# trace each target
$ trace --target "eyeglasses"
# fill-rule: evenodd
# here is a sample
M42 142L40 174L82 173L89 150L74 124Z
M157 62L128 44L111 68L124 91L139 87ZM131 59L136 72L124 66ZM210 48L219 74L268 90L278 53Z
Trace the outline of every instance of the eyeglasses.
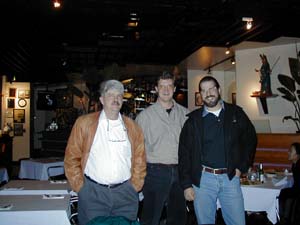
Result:
M121 130L117 128L113 129L109 124L109 120L107 120L107 124L108 140L110 142L126 142L127 140L127 130L125 126L123 121L121 119L121 123L123 127L123 129Z
M200 91L202 96L203 95L204 95L208 93L214 92L217 88L218 87L214 86L206 90L202 90Z

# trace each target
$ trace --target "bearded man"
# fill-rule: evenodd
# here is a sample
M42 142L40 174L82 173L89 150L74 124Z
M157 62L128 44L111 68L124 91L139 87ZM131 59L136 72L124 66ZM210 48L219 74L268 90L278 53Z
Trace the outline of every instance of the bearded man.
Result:
M201 94L204 106L188 114L189 117L185 123L180 135L179 148L179 177L181 185L184 190L184 194L187 201L194 201L194 206L198 224L215 224L215 218L217 206L217 198L220 202L223 217L227 225L245 225L245 220L244 203L240 183L240 175L247 172L248 168L252 165L257 143L255 128L241 107L227 103L221 99L221 90L218 82L214 77L206 76L199 83L199 90Z

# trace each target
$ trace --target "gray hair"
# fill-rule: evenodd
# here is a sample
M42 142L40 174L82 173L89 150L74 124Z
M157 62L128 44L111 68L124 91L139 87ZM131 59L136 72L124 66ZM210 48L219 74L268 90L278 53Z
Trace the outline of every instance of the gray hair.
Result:
M108 81L103 81L100 86L100 95L103 96L110 90L112 89L116 90L122 94L124 94L124 87L122 83L120 81L116 80L106 80Z

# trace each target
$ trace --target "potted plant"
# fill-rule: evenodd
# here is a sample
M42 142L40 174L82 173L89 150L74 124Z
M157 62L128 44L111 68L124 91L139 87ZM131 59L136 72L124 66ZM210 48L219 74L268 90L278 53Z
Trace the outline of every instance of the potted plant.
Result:
M278 75L278 78L279 82L284 86L276 89L282 94L282 98L283 98L290 102L294 105L295 111L294 115L288 115L283 117L283 122L286 120L292 120L295 124L297 128L297 133L300 133L300 90L298 87L300 84L300 67L299 54L297 58L289 58L289 65L290 69L291 77L287 75L281 74Z

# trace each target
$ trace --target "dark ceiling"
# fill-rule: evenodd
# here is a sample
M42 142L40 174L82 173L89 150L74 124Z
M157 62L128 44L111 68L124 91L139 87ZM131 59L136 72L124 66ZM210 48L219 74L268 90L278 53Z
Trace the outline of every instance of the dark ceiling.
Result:
M200 47L207 46L229 47L246 40L253 41L268 42L280 36L300 37L300 29L298 24L300 20L300 0L253 0L249 1L241 0L141 0L63 0L61 9L57 10L53 9L51 0L0 0L0 30L1 34L0 51L0 74L5 74L9 77L16 76L18 81L45 82L54 82L65 81L67 73L81 73L88 68L100 69L115 62L120 66L131 64L176 65ZM134 28L127 26L131 13L136 13L139 18L139 25ZM246 30L242 17L253 17L254 25L251 31Z

